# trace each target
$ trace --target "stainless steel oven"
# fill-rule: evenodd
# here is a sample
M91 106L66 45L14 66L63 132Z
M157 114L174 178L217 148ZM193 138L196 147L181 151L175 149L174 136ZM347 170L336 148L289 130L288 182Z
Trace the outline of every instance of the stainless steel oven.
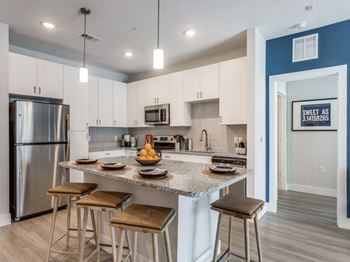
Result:
M162 104L164 105L146 106L145 107L145 124L148 125L169 125L170 123L170 104Z

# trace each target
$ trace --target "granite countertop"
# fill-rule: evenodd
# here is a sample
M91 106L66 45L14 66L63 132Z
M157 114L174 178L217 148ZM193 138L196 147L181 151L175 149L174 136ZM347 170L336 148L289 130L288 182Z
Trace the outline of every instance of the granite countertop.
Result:
M121 170L111 171L104 170L98 166L100 164L79 165L73 161L61 162L59 164L60 166L77 170L84 172L117 180L141 186L148 187L194 198L199 198L217 191L242 180L253 174L253 171L245 168L238 168L237 172L233 175L232 174L220 175L211 173L208 169L208 165L204 164L192 163L168 160L162 160L156 167L167 169L169 172L168 176L164 179L146 179L139 176L137 172L138 170L150 167L144 167L137 163L133 157L116 157L114 158L107 158L99 161L102 162L127 162L127 167Z
M162 153L182 154L194 155L205 156L211 156L216 155L220 156L221 155L225 156L242 158L246 159L246 155L240 155L233 153L227 153L211 151L205 152L207 151L201 151L191 150L193 151L187 150L182 150L178 151L172 150L162 150Z

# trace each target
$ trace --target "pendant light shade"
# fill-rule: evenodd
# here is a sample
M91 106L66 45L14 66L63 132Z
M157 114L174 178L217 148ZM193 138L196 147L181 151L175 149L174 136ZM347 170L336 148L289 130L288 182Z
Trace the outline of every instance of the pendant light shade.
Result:
M153 50L153 68L156 69L163 69L164 67L164 50L158 48Z
M159 40L160 22L160 0L158 0L157 19L157 48L153 50L153 68L159 70L164 68L164 50L159 47Z
M88 69L87 69L85 64L86 56L86 18L91 12L90 9L85 8L81 8L80 11L84 16L84 34L82 35L83 37L83 65L80 69L79 76L79 81L83 83L88 83Z
M80 68L79 77L79 81L83 83L88 83L88 69L86 67L82 67Z

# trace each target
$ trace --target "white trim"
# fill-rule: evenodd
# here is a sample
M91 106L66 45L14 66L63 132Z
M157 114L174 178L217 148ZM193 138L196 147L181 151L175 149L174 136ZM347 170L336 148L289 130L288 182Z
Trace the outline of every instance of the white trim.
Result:
M318 59L318 41L319 43L318 33L314 34L313 34L295 38L293 38L292 43L292 47L293 51L292 56L292 61L293 63L305 61L309 60ZM315 40L315 56L311 57L306 57L306 40L309 38L314 38ZM303 58L297 59L295 57L295 42L299 40L302 39L303 41Z
M9 212L8 214L4 214L0 215L0 227L5 226L11 224L11 215Z
M347 161L346 163L347 155L347 72L347 64L338 66L302 71L292 73L270 76L269 83L269 92L270 102L269 106L270 150L270 159L269 163L270 169L270 179L269 183L270 187L270 207L273 213L277 211L277 196L278 192L277 187L277 142L277 96L278 86L287 82L294 81L317 78L330 75L338 75L338 127L337 150L338 159L337 170L337 223L339 227L350 229L350 219L347 218L347 205L346 201L347 197L346 193L347 191L346 185L347 177Z
M312 194L327 196L333 197L337 197L337 190L328 188L312 186L307 185L295 184L288 184L287 186L287 190Z

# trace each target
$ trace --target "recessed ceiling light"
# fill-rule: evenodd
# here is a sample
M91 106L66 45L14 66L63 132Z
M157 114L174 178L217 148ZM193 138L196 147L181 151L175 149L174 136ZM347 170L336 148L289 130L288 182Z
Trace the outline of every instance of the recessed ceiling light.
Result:
M133 52L129 51L124 51L123 54L124 52L124 56L128 57L132 57L133 56Z
M54 29L55 27L56 26L52 23L48 22L44 22L40 23L43 24L41 25L48 29Z
M196 35L196 31L192 29L187 29L189 30L185 30L184 33L185 35L191 37L195 35Z

